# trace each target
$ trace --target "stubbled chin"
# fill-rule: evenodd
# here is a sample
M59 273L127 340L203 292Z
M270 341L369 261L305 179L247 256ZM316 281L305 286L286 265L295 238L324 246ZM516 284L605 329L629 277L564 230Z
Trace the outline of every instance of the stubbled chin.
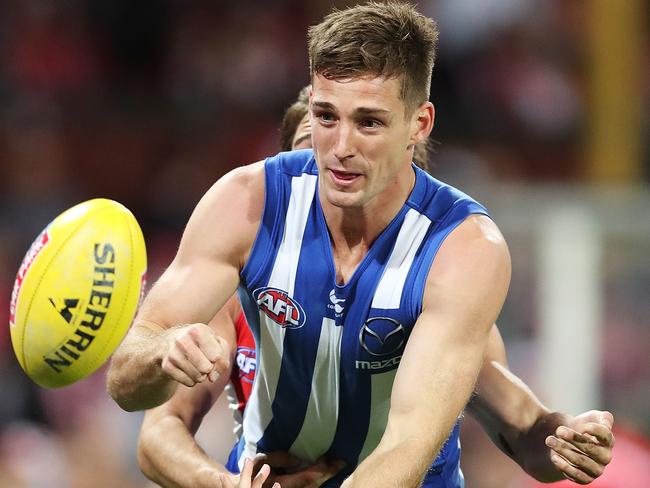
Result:
M330 188L325 191L325 197L328 203L336 207L343 208L356 208L361 206L360 200L360 196L359 192L347 192L336 190Z

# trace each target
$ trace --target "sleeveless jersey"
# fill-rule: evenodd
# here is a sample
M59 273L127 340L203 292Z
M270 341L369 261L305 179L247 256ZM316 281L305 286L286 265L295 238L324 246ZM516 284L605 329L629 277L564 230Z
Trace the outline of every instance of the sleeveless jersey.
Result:
M344 471L321 486L336 488L377 445L386 427L393 382L406 342L421 311L424 286L432 262L443 240L470 214L487 214L486 209L463 193L433 178L413 165L416 178L413 190L400 211L375 240L347 283L338 286L329 234L317 191L318 171L311 149L280 154L265 161L265 204L261 224L249 258L241 274L240 299L256 341L258 366L251 396L245 411L242 437L233 449L227 467L237 473L246 459L258 452L287 451L302 459L314 460L323 455L347 462ZM446 488L463 487L457 424L428 473L423 486Z

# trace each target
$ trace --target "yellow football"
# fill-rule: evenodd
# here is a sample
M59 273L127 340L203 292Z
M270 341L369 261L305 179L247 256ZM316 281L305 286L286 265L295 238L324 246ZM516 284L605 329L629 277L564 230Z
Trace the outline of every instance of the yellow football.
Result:
M28 251L18 271L11 298L10 309L10 330L13 347L19 363L28 376L41 386L59 387L71 384L88 376L104 364L120 343L130 326L144 291L146 276L146 251L142 232L133 214L120 203L106 199L94 199L79 204L65 211L51 222L35 240Z

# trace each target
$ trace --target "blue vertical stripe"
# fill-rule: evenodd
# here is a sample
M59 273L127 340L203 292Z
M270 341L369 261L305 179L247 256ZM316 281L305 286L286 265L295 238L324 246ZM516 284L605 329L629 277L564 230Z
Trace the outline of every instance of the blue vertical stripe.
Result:
M273 419L266 429L262 438L258 443L259 451L265 451L281 449L288 450L301 429L309 400L311 384L321 330L321 324L332 283L328 268L322 258L321 236L313 215L316 207L312 204L307 225L305 229L296 278L293 299L300 303L306 316L305 326L295 329L286 329L284 340L284 350L292 353L283 355L279 382L277 386L276 394L272 407Z

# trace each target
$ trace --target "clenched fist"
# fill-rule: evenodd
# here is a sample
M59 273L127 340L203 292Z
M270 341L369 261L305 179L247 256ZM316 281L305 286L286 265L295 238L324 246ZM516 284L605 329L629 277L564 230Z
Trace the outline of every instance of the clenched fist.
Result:
M167 336L167 349L163 357L161 366L165 373L178 382L190 387L207 379L213 383L221 374L227 371L230 365L229 355L230 351L229 345L224 339L217 335L215 331L205 324L195 323L172 328L166 332Z
M546 444L551 450L551 460L564 477L579 484L588 484L601 475L611 460L614 441L612 430L614 419L612 414L607 411L592 410L577 416L565 425L561 425L556 429L555 434L547 437Z

